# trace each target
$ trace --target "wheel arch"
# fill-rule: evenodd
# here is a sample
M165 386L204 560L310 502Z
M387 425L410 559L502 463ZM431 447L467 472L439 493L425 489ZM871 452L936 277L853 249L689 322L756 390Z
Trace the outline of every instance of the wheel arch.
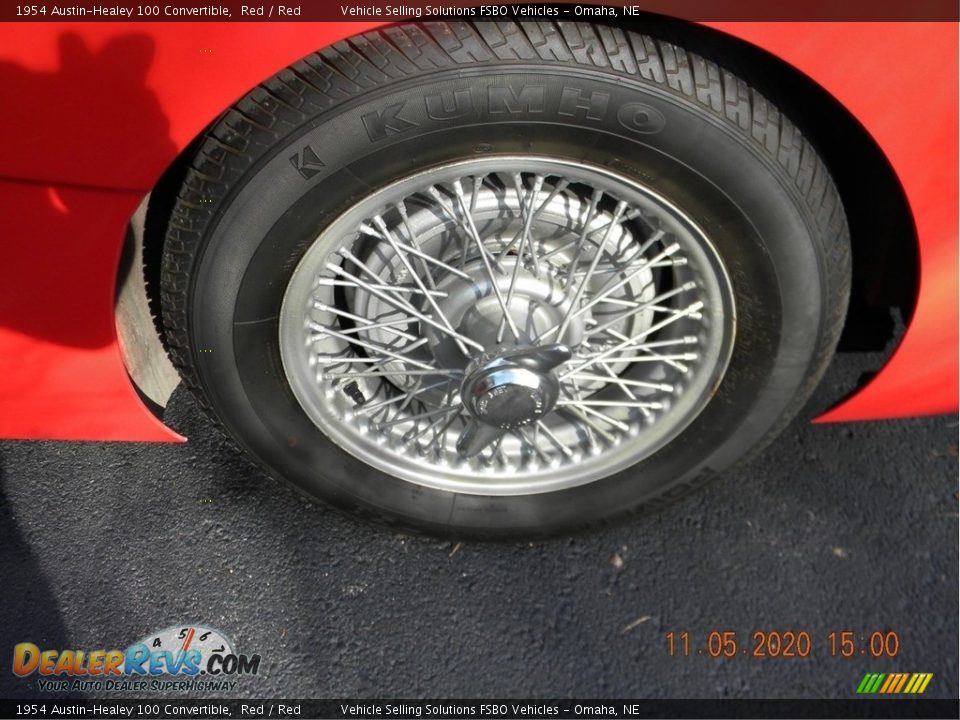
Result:
M903 188L887 156L861 122L840 101L800 69L747 40L714 27L651 15L640 21L618 22L615 27L646 33L681 44L693 52L722 59L721 65L740 76L776 103L796 123L825 160L837 184L850 223L853 265L853 287L839 351L882 351L880 362L874 361L855 386L846 388L847 395L853 394L887 362L915 309L919 283L919 244L913 216ZM218 121L222 113L213 117L176 156L153 185L142 224L144 284L151 318L138 317L138 322L150 322L163 341L159 318L159 267L165 229L179 187L197 147L207 130ZM121 345L132 330L118 323ZM127 364L136 385L142 385L136 369ZM903 322L897 323L890 309L899 310ZM250 84L251 91L265 79Z

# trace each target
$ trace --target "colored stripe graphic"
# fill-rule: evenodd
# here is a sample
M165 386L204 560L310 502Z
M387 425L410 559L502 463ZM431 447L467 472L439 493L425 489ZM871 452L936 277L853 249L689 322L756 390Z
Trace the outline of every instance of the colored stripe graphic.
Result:
M885 675L881 673L868 673L863 679L857 689L857 693L862 694L871 694L876 692Z
M923 694L933 677L933 673L866 673L860 682L856 690L856 694Z
M888 693L892 693L896 692L896 688L905 680L906 673L893 673L889 675L887 680L881 688L880 692L885 694Z

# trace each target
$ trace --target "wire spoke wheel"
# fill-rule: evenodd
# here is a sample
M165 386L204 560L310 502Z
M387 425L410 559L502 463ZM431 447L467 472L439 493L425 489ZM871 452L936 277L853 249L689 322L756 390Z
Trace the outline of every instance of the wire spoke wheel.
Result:
M646 458L678 435L699 414L724 375L736 331L733 293L724 266L705 233L676 206L643 186L603 169L535 156L510 156L454 163L412 175L370 194L336 219L316 238L293 273L283 299L280 322L280 349L284 371L300 406L318 428L347 451L387 473L426 487L479 495L522 495L560 490L600 479Z
M463 538L541 536L615 521L686 494L762 448L798 414L828 365L845 319L851 283L849 233L840 196L823 161L789 115L722 62L650 33L605 24L504 22L388 24L310 55L250 91L207 132L183 181L164 245L160 290L166 341L183 378L222 429L268 473L331 507L396 528Z

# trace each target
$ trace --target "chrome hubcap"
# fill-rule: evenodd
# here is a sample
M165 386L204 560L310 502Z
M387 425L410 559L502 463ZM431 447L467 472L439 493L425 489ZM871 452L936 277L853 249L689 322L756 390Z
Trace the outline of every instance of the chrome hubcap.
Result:
M429 487L486 495L506 495L553 491L596 480L644 459L677 435L702 409L724 373L731 349L735 323L732 291L725 270L707 237L683 212L655 193L602 169L535 157L492 157L432 169L376 191L339 217L318 236L293 273L281 308L280 347L285 373L303 410L328 437L362 460L402 479Z
M482 355L471 363L461 388L461 397L468 412L477 420L502 429L514 429L538 420L552 411L559 396L560 384L552 370L571 358L570 350L560 344L502 352L496 355Z
M472 417L457 440L457 451L464 458L474 457L491 443L499 441L506 432L540 420L554 410L560 391L560 383L552 370L571 358L571 351L564 346L556 345L532 346L504 351L493 355L484 354L473 361L469 367L460 391L462 403Z

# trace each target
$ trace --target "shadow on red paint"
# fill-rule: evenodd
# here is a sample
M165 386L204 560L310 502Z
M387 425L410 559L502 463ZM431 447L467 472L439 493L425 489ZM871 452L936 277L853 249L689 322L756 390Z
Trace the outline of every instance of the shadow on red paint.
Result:
M0 180L0 326L58 345L89 348L104 347L114 341L114 287L125 225L140 199L140 192L95 188L61 180L82 177L97 179L127 174L112 171L111 164L129 168L140 151L152 157L174 157L177 149L169 135L169 123L158 100L145 84L155 51L153 39L139 33L113 38L94 53L74 32L59 36L59 69L52 73L34 72L14 63L0 62L0 83L5 95L3 127L14 130L2 138L3 150L12 153L14 167L25 165L20 174L36 178ZM105 133L102 126L105 106L110 109L108 122L114 131ZM35 157L37 165L20 163L18 159ZM42 164L50 157L56 158L47 169ZM91 85L90 77L103 79Z

